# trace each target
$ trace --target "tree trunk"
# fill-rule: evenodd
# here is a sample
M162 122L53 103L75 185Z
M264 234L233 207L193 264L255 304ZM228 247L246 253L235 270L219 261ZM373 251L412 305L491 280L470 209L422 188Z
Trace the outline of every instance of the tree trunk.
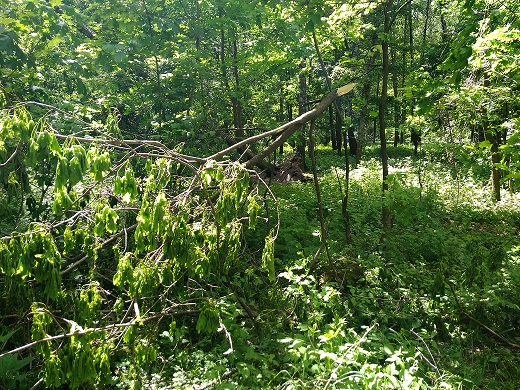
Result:
M350 169L349 158L349 152L348 152L345 144L344 152L345 160L345 183L344 196L342 200L342 215L344 220L345 230L345 234L346 242L348 245L352 244L351 229L351 221L350 214L348 210L349 192Z
M335 131L334 116L333 106L329 106L329 121L330 137L332 144L332 149L335 150L337 149L336 135Z
M338 109L337 111L336 109L335 122L336 141L337 151L340 156L343 145L343 141L342 126L343 122L341 114Z
M315 191L317 200L319 223L320 221L321 243L321 247L325 248L330 263L332 261L329 250L327 242L327 238L328 236L325 221L323 210L323 205L317 172L315 153L315 145L313 136L313 132L315 128L315 119L312 119L310 124L308 137L309 141L309 155L311 160L311 164L313 176L313 180L315 187Z
M336 113L336 132L335 136L336 142L336 147L339 155L341 151L344 135L343 137L343 118L341 108L341 102L339 98L333 105ZM332 90L332 83L329 75L324 63L321 53L316 35L314 28L312 32L313 37L313 41L320 66L325 77L326 84L331 92ZM345 147L346 149L346 142Z
M355 84L351 83L334 90L327 95L311 110L306 112L295 119L275 129L256 136L250 137L207 158L215 160L227 155L233 150L250 144L264 138L277 136L279 137L262 151L246 162L246 167L251 168L258 165L267 156L274 152L281 142L285 142L290 136L302 128L306 123L322 114L337 98L349 92L354 88Z
M307 84L305 68L305 61L300 64L301 71L299 75L299 116L303 115L307 110ZM300 168L304 171L308 170L306 165L305 158L305 153L306 139L305 132L301 132L298 138L297 148L296 149L301 158L301 164Z
M490 128L489 123L487 109L484 109L484 117L482 126L484 135L486 140L491 144L491 171L492 190L493 198L496 202L501 200L501 182L500 184L501 175L500 171L497 165L501 160L501 155L499 152L499 141L500 135ZM489 75L486 73L484 80L484 86L485 90L489 89L490 83Z
M398 101L398 86L397 59L396 50L392 50L391 54L392 62L392 74L393 96L394 97L393 104L394 130L394 148L398 148L397 147L400 141L399 133L400 109Z
M425 13L425 18L423 27L422 42L420 58L421 65L423 62L426 43L428 26L429 22L429 17L431 5L431 0L427 0L426 8Z
M386 134L386 119L385 117L388 87L389 67L389 46L388 35L391 25L391 11L393 3L393 0L387 0L384 6L384 38L381 43L382 45L382 76L381 93L379 107L379 130L381 151L382 171L382 190L383 198L382 215L383 239L385 238L387 232L391 226L390 210L385 203L385 194L388 189L387 177L388 175L388 160Z
M281 123L284 119L284 110L285 104L284 91L283 84L280 89L279 106L278 121ZM283 143L282 143L279 148L279 152L281 156L282 155L284 151L284 147Z
M244 137L244 129L242 109L242 104L239 97L241 89L240 87L239 74L237 63L238 63L237 58L238 53L237 46L237 41L235 38L233 41L233 48L232 52L233 60L233 73L235 84L233 94L231 95L231 99L233 110L233 118L234 126L237 130L236 131L236 136L239 140Z
M378 118L374 118L373 123L373 144L376 144L377 134ZM381 78L379 74L378 75L377 85L376 92L376 98L380 100L380 94L381 82Z
M370 95L370 83L364 83L362 90L362 99L363 103L359 115L359 127L358 132L360 140L364 140L368 139L368 131L367 127L368 123L368 102Z
M410 58L410 69L413 69L414 56L413 37L413 16L411 6L409 11L410 11L408 15L409 38Z

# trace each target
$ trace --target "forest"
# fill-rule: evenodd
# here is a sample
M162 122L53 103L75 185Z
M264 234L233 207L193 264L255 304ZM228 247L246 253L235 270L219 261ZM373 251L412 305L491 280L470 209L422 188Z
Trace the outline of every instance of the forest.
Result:
M0 0L0 389L520 389L520 4L511 0Z

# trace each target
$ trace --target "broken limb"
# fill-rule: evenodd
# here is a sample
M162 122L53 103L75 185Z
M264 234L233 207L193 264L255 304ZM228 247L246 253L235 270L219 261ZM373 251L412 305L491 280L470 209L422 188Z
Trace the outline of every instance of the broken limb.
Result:
M351 91L355 86L354 82L333 90L328 94L311 110L306 112L295 119L277 128L255 136L250 137L231 146L211 156L207 157L207 160L216 160L226 155L232 151L267 137L278 135L278 138L262 151L246 162L246 167L250 168L254 166L259 166L265 157L274 152L279 145L284 142L293 134L297 131L306 123L318 117L339 97Z

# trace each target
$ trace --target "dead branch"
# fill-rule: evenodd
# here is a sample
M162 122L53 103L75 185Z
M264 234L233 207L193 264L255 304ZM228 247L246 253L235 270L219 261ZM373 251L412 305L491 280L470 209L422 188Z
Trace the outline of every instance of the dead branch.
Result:
M520 344L515 343L510 341L500 334L496 332L492 329L474 317L470 315L467 311L465 311L459 300L454 287L452 283L446 281L452 293L455 300L457 306L460 312L480 326L497 339L509 347L518 349L520 348Z

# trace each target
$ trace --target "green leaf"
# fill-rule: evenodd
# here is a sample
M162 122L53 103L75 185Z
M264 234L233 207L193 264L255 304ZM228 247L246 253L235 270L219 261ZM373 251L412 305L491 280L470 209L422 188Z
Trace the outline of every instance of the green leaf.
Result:
M75 155L69 163L68 169L69 173L69 175L68 180L70 184L70 186L73 186L83 180L83 171L81 168L81 164L79 160Z
M11 354L3 356L0 360L0 379L10 377L14 377L14 374L29 364L34 360L33 356L24 357L26 358L19 360L19 354Z
M88 90L83 81L80 77L77 77L76 80L76 89L79 95L87 95Z
M490 141L488 140L486 140L479 143L479 148L483 149L490 148L492 145Z
M163 226L163 220L165 216L166 212L165 210L165 206L167 202L166 195L161 191L156 198L153 209L152 225L152 229L154 232L158 232L159 228Z
M265 243L264 248L262 254L262 267L268 271L269 280L273 283L276 279L274 259L274 242L275 240L273 235L274 231L271 229L268 235L265 239Z

